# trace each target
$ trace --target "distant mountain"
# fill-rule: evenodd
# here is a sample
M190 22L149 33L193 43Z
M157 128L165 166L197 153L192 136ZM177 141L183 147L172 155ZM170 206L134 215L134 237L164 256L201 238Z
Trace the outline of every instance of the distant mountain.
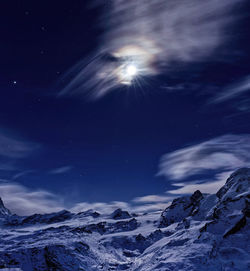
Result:
M107 216L98 213L91 210L76 214L66 211L43 215L36 214L28 217L22 217L11 215L0 199L0 214L2 218L2 223L0 233L0 270L10 270L37 271L78 271L82 270L89 271L112 270L149 271L241 271L250 270L250 229L249 225L250 209L250 169L245 168L236 171L227 180L225 184L216 194L210 195L197 191L192 195L175 199L163 212L156 212L132 215L120 209Z

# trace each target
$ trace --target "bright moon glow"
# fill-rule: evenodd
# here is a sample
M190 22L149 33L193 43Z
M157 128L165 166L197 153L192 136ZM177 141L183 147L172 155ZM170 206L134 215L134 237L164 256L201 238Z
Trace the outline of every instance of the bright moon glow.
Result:
M127 75L132 77L136 75L137 74L137 70L136 66L132 65L128 65L126 69L126 71Z
M116 51L112 52L112 56L118 60L119 67L118 65L113 74L118 77L117 78L118 83L126 85L137 84L142 76L151 75L155 74L156 72L153 65L155 61L154 56L150 51L142 47L134 45L125 46L116 50Z

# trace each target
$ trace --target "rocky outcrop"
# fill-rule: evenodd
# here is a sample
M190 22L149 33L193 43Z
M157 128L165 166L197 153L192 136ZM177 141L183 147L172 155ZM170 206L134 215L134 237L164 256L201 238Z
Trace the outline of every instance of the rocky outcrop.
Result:
M23 225L45 224L49 224L61 222L68 220L72 218L74 214L66 210L62 210L62 211L54 213L48 214L42 214L44 215L39 214L35 214L30 216L24 217L19 217L15 215L10 217L9 218L7 222L8 225L18 226Z
M239 196L248 194L249 196L250 173L250 169L248 168L242 168L231 174L231 175L227 180L225 184L216 194L217 196L221 201L229 199L229 200Z
M11 214L11 212L5 207L3 202L1 198L0 199L0 217L3 216L7 216Z
M160 218L159 227L166 227L180 221L179 228L189 228L190 220L203 220L207 221L204 226L199 230L202 232L208 232L221 235L225 238L237 232L247 224L247 218L249 218L250 210L250 169L246 168L242 168L234 172L227 180L224 186L214 195L202 195L201 191L197 191L191 196L187 196L175 199L170 206L163 211Z
M203 198L203 197L202 193L198 190L191 195L192 196L187 196L175 199L169 207L168 207L162 212L160 220L159 227L166 227L173 223L182 221L184 219L191 215L193 215L198 212L200 202Z
M218 199L216 205L212 209L207 215L206 219L210 221L206 223L206 224L202 230L203 231L204 229L209 232L216 234L222 234L224 238L225 238L232 234L236 233L244 227L246 226L250 211L250 169L242 168L233 173L227 180L225 184L216 194Z
M250 252L249 242L250 230L249 222L250 210L250 169L241 169L232 174L227 180L225 184L217 193L212 195L204 194L197 190L193 195L175 199L170 206L161 213L157 212L137 214L136 218L131 216L128 212L118 209L108 216L96 213L92 210L76 214L65 211L43 215L36 214L28 217L20 217L9 214L1 200L0 205L2 212L1 222L6 221L0 224L0 269L12 268L24 271L51 271L55 270L70 271L86 270L93 271L105 270L156 271L212 271L216 270L229 271L248 271L250 266L249 256Z
M108 223L104 221L96 224L95 223L87 225L82 227L78 227L71 231L74 232L83 232L91 234L91 233L96 232L102 235L105 234L116 233L121 232L132 231L139 227L140 224L139 224L135 218L132 219L124 221L118 221L114 223Z
M119 219L124 219L131 218L131 216L127 211L123 211L123 210L119 208L117 209L111 214L111 218L114 219L118 220Z

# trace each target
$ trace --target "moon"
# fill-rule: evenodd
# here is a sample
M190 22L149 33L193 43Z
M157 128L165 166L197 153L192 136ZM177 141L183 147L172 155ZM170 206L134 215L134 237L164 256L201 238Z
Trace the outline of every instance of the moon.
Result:
M134 77L137 73L137 67L134 65L131 64L126 67L126 72L128 76Z

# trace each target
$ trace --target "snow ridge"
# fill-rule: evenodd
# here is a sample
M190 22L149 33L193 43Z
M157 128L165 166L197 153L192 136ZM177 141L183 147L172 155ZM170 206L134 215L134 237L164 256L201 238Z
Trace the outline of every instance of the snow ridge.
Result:
M65 210L57 213L43 215L37 214L26 217L12 216L0 199L0 217L2 222L0 228L0 270L45 271L79 271L121 270L138 271L212 271L216 270L231 271L241 271L250 270L250 229L249 225L250 211L250 169L244 168L236 171L228 178L224 186L215 195L203 194L199 191L195 191L193 195L175 199L163 212L156 212L144 214L130 214L124 210L118 209L108 216L100 214L92 210L75 214Z

